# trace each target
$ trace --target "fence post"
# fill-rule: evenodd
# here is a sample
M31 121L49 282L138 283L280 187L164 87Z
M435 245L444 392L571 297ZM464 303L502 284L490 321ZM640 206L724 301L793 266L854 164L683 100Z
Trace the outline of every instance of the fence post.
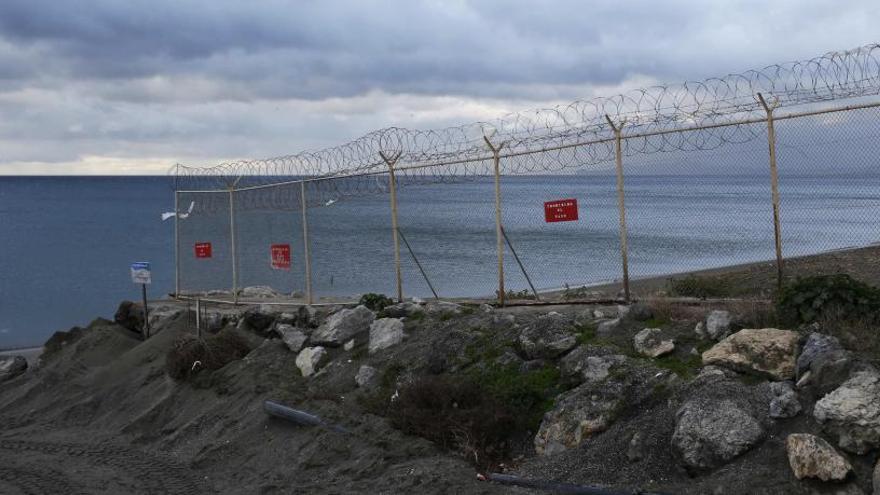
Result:
M311 278L311 271L310 248L308 228L307 202L306 195L305 181L300 182L301 188L301 199L302 221L303 234L305 270L306 300L307 304L312 304L313 300Z
M230 185L229 190L230 231L232 267L232 284L233 302L238 303L238 292L237 288L238 284L237 271L236 241L235 220L234 195L234 185Z
M624 176L622 160L622 128L626 121L622 121L620 125L616 125L606 113L606 120L614 132L615 140L616 176L618 200L620 238L623 278L623 284L625 300L628 304L630 300L630 294L628 264L628 241L626 221L624 184Z
M180 253L179 230L179 192L175 189L174 200L174 252L175 274L175 290L174 294L175 299L179 299L180 293Z
M394 167L402 152L398 152L391 157L380 151L380 155L387 165L389 169L389 178L390 196L392 219L392 228L396 276L397 298L399 302L403 302L402 274L401 270L400 249L398 231L398 212L396 190L397 188Z
M769 158L772 198L774 233L775 246L777 263L777 288L781 290L783 283L783 264L781 230L779 208L778 173L777 169L776 154L775 126L774 124L773 111L778 105L778 99L774 101L772 105L768 104L761 93L757 93L758 99L767 114Z
M496 244L498 264L498 304L503 307L505 303L504 260L504 246L502 220L500 179L500 150L504 147L504 142L500 143L497 147L492 144L488 137L484 135L484 140L493 154L494 176L495 202L496 230Z

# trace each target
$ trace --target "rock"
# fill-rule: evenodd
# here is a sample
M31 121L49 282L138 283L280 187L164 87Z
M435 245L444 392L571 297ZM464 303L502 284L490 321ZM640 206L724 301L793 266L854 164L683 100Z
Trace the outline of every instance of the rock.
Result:
M315 373L321 365L327 356L327 350L323 347L318 346L316 347L306 347L300 351L296 358L296 364L304 377L308 377Z
M592 312L592 316L597 319L603 319L606 317L605 313L601 310L597 309Z
M718 310L712 310L706 318L705 330L708 337L716 341L724 338L728 336L731 330L731 316L728 311Z
M633 345L635 350L639 353L648 357L655 358L672 352L675 348L673 339L662 340L662 330L655 328L645 328L634 336Z
M795 390L790 382L775 382L770 384L770 388L771 392L774 396L769 405L769 415L773 418L790 418L799 414L802 408Z
M14 356L0 356L0 383L4 382L22 374L27 370L28 366L27 360L22 356L16 355Z
M559 396L553 409L545 414L534 441L536 452L540 455L549 455L575 448L592 435L605 430L612 424L621 410L624 400L620 384L614 382L598 384L586 383Z
M585 381L598 382L607 378L611 368L626 361L625 356L619 355L611 355L597 356L588 354L590 350L584 346L581 346L564 357L560 362L560 366L562 373L566 376L575 376Z
M817 478L823 481L843 481L852 470L852 466L847 459L835 450L828 442L821 438L810 434L802 433L795 433L788 436L786 440L786 448L790 465L794 474L797 479L812 478Z
M807 371L802 375L798 381L797 380L796 386L799 390L809 385L812 376L810 371Z
M627 452L626 454L629 461L634 462L641 460L643 458L644 448L644 441L643 434L637 431L633 435L628 445Z
M366 365L361 365L355 377L356 384L359 388L368 389L375 388L379 382L379 375L376 368Z
M814 406L814 418L823 424L824 429L838 438L838 446L847 451L861 455L880 445L880 375L875 371L864 371L856 373L839 387L819 400Z
M404 339L404 325L402 319L394 318L382 318L374 321L369 328L369 353L371 354L398 344Z
M297 314L288 312L282 312L276 316L275 323L278 324L285 324L289 325L296 326L298 322L298 318Z
M224 327L226 323L226 319L224 315L218 312L208 312L202 320L202 324L205 331L209 333L217 333Z
M645 321L649 320L654 317L653 309L649 306L643 303L635 303L630 306L628 311L626 315L627 318L637 321Z
M239 291L239 295L243 298L272 298L280 296L275 290L270 287L266 286L251 286L243 288Z
M695 329L694 331L698 338L703 339L707 339L708 335L705 328L705 324L702 320L696 324Z
M516 326L516 320L514 315L508 313L498 314L497 313L492 315L492 327L496 329L506 328Z
M844 350L836 337L814 332L809 335L797 360L797 377L799 378L810 369L811 363L819 356L834 351Z
M308 339L308 336L301 330L288 324L279 324L275 326L275 331L281 338L290 351L295 352L300 352Z
M617 308L617 318L621 319L627 317L630 311L630 307L625 305L618 305Z
M277 315L271 306L263 305L248 308L242 316L242 320L250 329L259 333L262 333L267 331L275 321Z
M490 313L494 312L495 308L493 306L484 303L479 306L479 308L480 312L485 313Z
M139 333L143 332L144 326L144 314L142 305L131 301L122 301L119 305L114 317L114 321L121 326L131 331Z
M620 322L620 318L615 319L603 321L598 323L596 331L597 335L605 336L609 335L613 333L619 328Z
M777 380L786 380L794 378L798 345L798 333L791 331L769 328L765 329L744 329L726 338L702 354L702 361L704 365L711 364L729 368L737 371L755 374Z
M148 318L150 330L150 335L154 335L164 329L169 323L185 313L185 309L174 305L157 305L154 307L149 307L149 313Z
M539 317L531 324L525 327L518 336L518 348L527 359L534 359L545 358L554 359L574 348L577 344L575 329L569 319L558 313L552 312Z
M343 349L348 352L354 349L356 343L355 339L352 339L348 341L343 345Z
M371 325L375 319L375 314L365 306L361 305L353 309L343 309L333 314L320 326L313 332L312 337L313 343L329 346L340 346L345 342L361 334L369 331Z
M672 439L672 445L679 454L685 466L692 470L711 469L722 465L745 452L764 438L764 430L757 420L731 400L692 400L683 405L676 414L676 423Z
M442 301L431 301L426 304L425 307L426 312L431 315L454 314L462 314L463 308L461 305L454 303Z
M420 305L407 301L401 303L388 306L384 308L383 313L385 316L395 318L411 317L417 314L425 314L425 309Z
M855 364L852 354L849 351L842 350L834 350L817 355L811 362L808 372L810 375L810 385L813 389L817 397L824 396L837 388L848 379L854 370Z

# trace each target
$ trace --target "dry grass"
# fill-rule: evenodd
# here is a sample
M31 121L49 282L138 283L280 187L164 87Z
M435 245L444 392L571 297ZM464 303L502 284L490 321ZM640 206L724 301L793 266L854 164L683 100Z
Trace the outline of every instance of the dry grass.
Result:
M232 361L240 359L249 353L251 349L244 338L231 331L226 331L200 339L189 335L178 338L166 356L166 372L173 378L179 380L186 379L205 369L214 370L221 368Z

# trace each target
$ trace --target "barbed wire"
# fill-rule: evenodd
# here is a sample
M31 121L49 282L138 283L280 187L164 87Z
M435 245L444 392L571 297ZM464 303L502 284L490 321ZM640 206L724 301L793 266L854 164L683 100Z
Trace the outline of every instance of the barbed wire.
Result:
M461 181L493 174L492 156L484 138L501 147L501 172L506 175L523 175L608 164L614 159L613 131L607 119L622 127L624 155L676 151L712 150L729 143L744 143L764 134L766 126L756 122L767 115L756 96L759 92L778 109L880 94L880 44L872 44L851 50L829 53L812 59L769 66L762 69L670 86L655 86L618 95L576 101L567 105L510 114L491 122L477 122L443 129L419 130L393 127L373 131L360 138L337 147L266 159L229 162L207 167L175 166L172 170L177 190L225 190L232 186L243 191L236 199L236 208L296 209L300 207L299 188L283 184L303 178L324 178L308 182L307 195L310 207L358 195L388 192L387 165L379 153L400 154L395 166L400 186ZM220 209L227 199L219 193L203 197L198 206L202 210ZM212 202L213 195L222 199Z

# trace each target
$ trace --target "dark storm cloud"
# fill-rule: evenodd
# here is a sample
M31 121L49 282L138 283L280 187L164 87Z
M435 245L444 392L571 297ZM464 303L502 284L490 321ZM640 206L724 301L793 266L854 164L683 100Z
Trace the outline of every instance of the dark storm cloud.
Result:
M876 41L874 22L880 15L877 1L743 0L729 2L657 1L412 1L296 1L180 0L114 1L2 0L0 8L0 164L27 161L69 161L85 154L99 155L235 157L263 156L342 142L384 125L430 127L488 118L512 109L540 106L640 85L710 77Z

